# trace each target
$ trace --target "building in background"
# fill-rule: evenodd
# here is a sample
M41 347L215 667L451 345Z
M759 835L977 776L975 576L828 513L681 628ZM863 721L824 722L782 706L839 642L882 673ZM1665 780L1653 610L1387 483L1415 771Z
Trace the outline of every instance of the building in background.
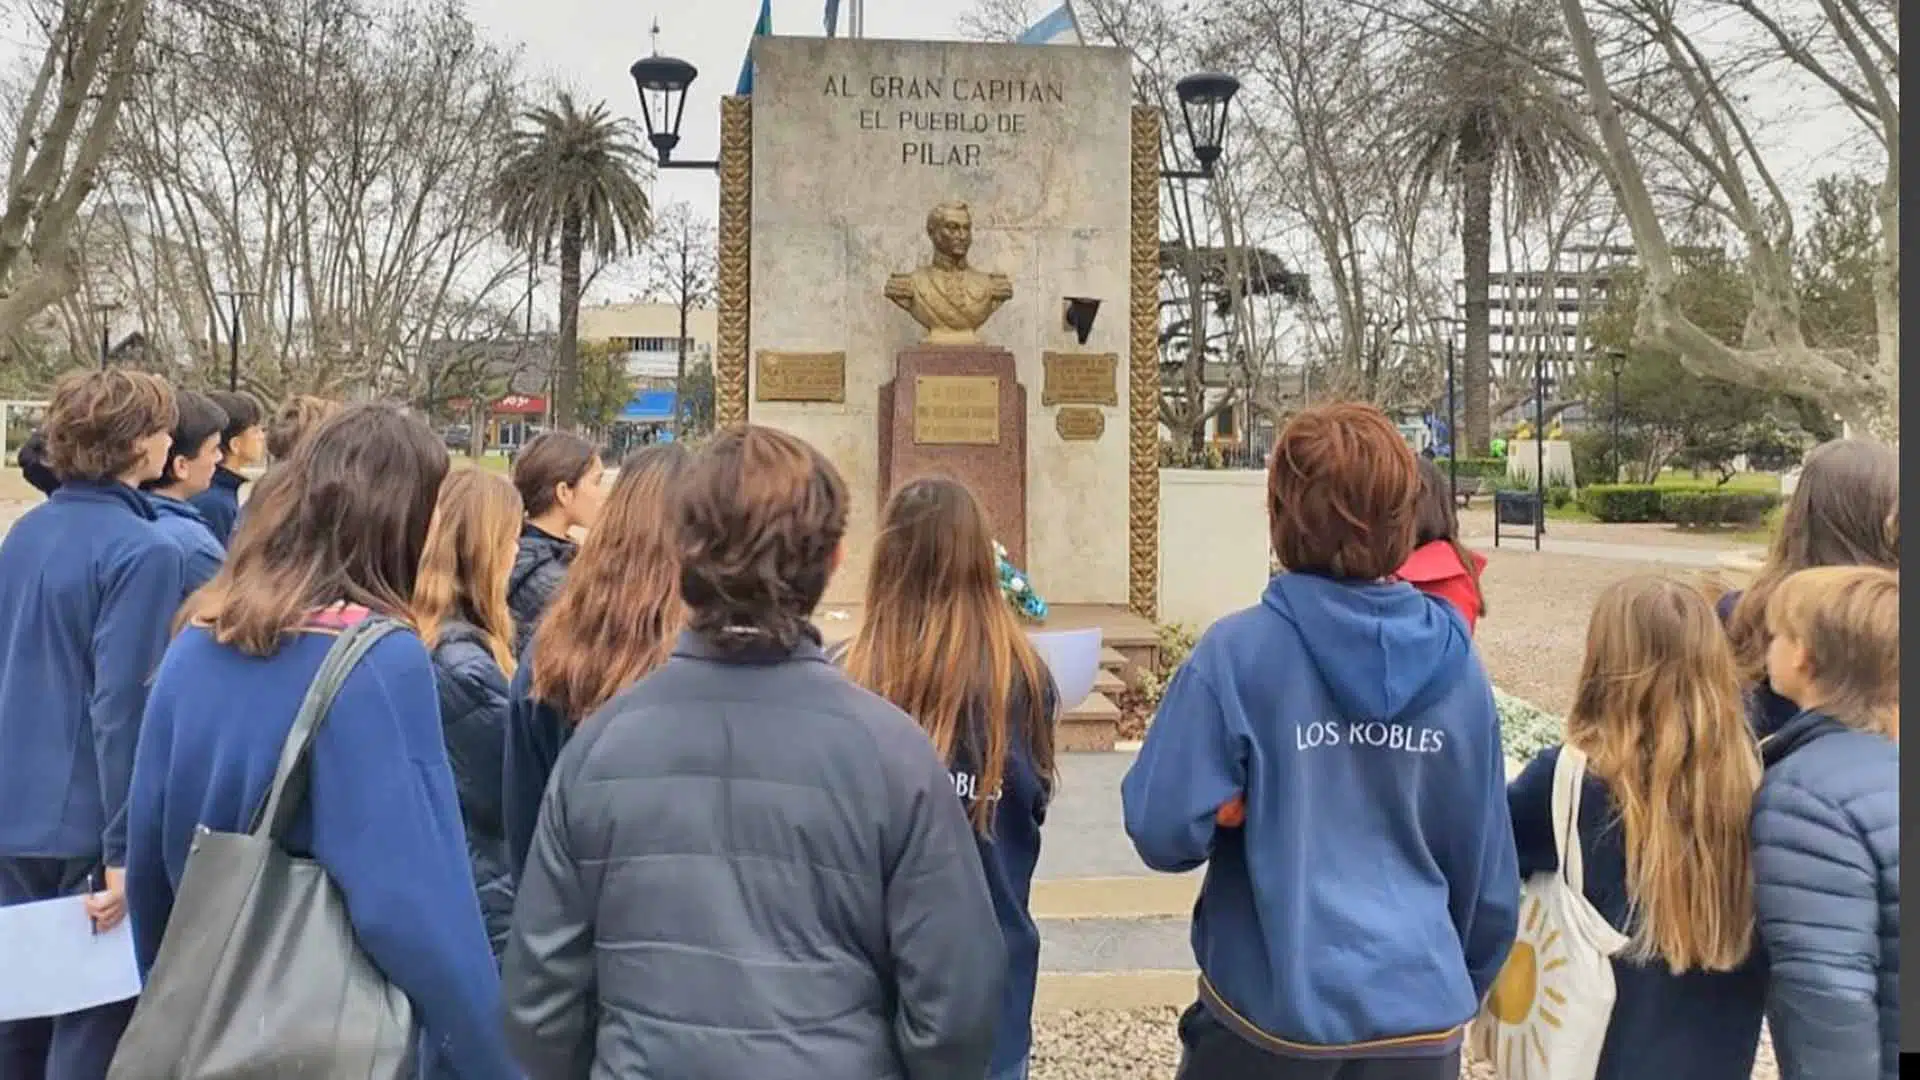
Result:
M1606 308L1616 275L1631 267L1634 252L1630 246L1569 246L1564 254L1570 266L1546 270L1493 271L1489 280L1490 366L1495 381L1530 376L1536 356L1545 360L1547 378L1562 383L1579 370L1592 348L1590 321ZM1454 283L1455 347L1464 351L1465 282L1457 278Z
M580 312L579 338L583 342L606 342L624 355L628 372L643 390L672 390L677 372L681 312L677 306L663 303L631 302L583 306ZM687 313L687 370L712 362L717 335L717 311L711 308L692 308Z

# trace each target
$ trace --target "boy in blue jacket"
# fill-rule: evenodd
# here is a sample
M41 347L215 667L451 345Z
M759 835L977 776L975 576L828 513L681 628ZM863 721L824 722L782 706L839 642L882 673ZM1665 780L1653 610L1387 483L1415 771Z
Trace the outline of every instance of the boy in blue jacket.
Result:
M1420 481L1413 454L1384 415L1370 406L1343 404L1303 411L1288 424L1269 463L1268 498L1272 543L1285 571L1271 581L1259 604L1216 622L1173 678L1122 790L1126 828L1144 862L1165 873L1208 865L1191 935L1201 976L1198 1002L1181 1019L1182 1079L1451 1080L1458 1075L1463 1031L1499 972L1515 934L1520 885L1506 801L1504 760L1491 689L1460 616L1450 605L1389 578L1411 551Z
M206 395L184 390L177 395L178 417L161 475L143 485L157 515L156 527L179 547L184 561L183 598L215 576L226 552L198 509L189 500L210 487L216 469L222 460L220 442L227 420L225 412Z
M147 685L165 648L170 622L181 600L182 560L177 548L154 527L154 511L137 486L160 474L176 420L174 395L165 382L149 374L116 369L70 375L54 391L45 426L48 463L63 483L46 502L26 512L0 541L0 906L88 893L86 906L98 930L112 929L124 918L125 808ZM134 1004L129 1001L56 1017L0 1023L0 1077L96 1080L103 1077Z
M261 464L266 452L261 406L251 395L234 392L215 392L209 397L226 413L227 420L220 439L221 463L216 465L210 485L190 499L224 549L228 545L240 513L240 489L249 479L239 470Z

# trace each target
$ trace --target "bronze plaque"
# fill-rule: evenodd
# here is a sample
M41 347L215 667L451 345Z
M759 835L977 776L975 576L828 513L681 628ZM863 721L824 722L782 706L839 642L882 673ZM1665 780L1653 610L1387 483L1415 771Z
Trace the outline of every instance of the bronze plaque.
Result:
M914 442L921 445L997 445L1000 441L1000 385L997 376L952 376L922 375L915 378Z
M1043 356L1043 370L1042 405L1101 405L1113 407L1118 405L1117 382L1118 354L1093 354L1046 352Z
M757 353L755 399L764 402L786 402L845 403L845 352L811 353L764 351Z
M1097 441L1103 436L1105 428L1105 416L1100 408L1089 406L1071 406L1059 408L1055 416L1056 433L1065 441Z

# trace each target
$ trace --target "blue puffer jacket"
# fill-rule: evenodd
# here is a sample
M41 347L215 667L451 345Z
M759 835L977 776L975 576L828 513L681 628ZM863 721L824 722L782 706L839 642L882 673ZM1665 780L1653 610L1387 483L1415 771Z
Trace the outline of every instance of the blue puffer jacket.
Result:
M451 619L442 625L432 655L445 740L455 782L481 909L496 959L500 956L512 916L513 890L506 863L502 808L503 758L507 719L507 679L487 647L485 637L473 624Z
M1899 765L1897 744L1880 736L1852 730L1817 712L1797 715L1762 745L1767 771L1756 801L1752 829L1759 929L1771 969L1767 1019L1783 1080L1896 1080L1898 1073L1899 889Z

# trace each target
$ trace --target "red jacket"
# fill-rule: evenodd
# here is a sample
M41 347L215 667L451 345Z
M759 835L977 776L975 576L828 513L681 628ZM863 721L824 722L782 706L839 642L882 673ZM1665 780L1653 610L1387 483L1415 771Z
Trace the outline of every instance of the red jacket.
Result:
M1484 611L1476 591L1474 581L1488 561L1481 554L1469 552L1474 565L1471 575L1451 543L1443 540L1430 542L1416 549L1398 571L1396 577L1431 595L1447 600L1462 614L1471 634L1475 630L1478 618Z

